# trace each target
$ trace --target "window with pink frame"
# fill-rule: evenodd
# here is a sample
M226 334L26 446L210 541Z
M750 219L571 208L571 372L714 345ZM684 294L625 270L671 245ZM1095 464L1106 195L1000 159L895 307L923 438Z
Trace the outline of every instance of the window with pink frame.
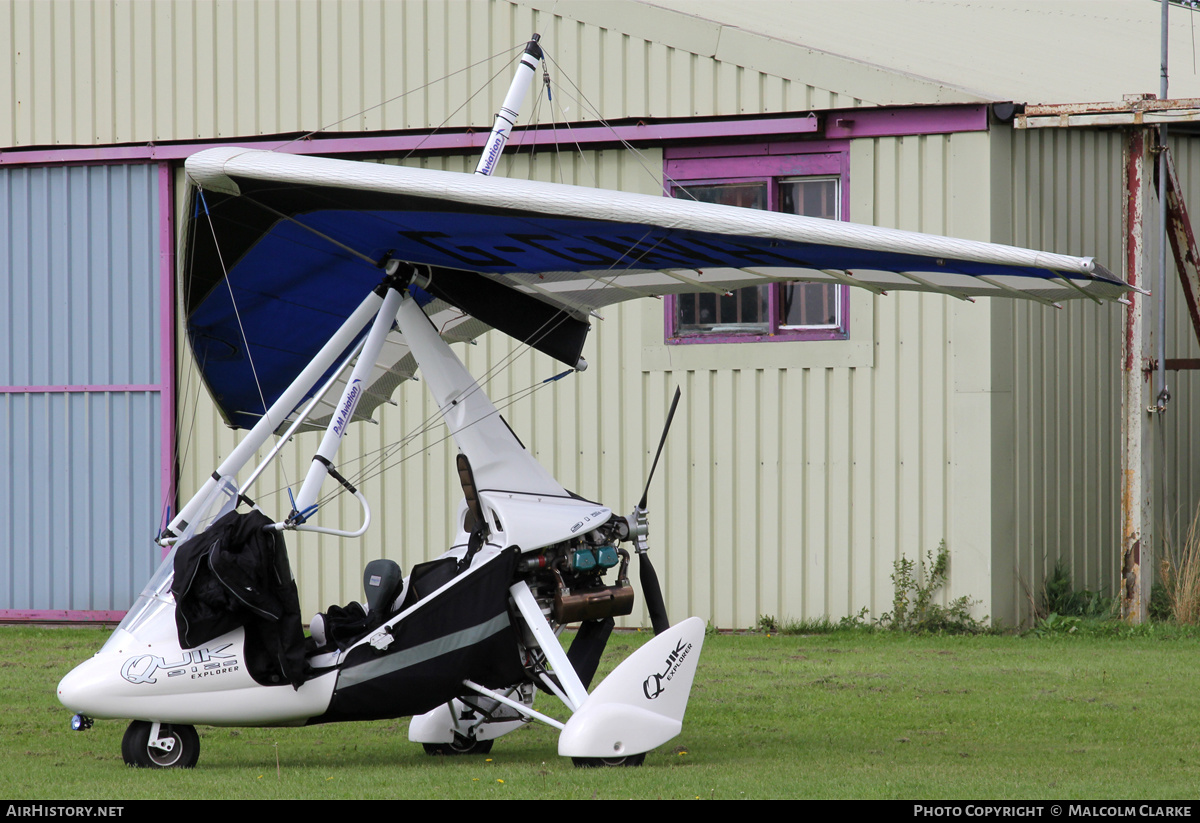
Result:
M845 146L823 143L787 143L668 149L665 158L667 195L714 203L787 212L828 219L846 219L842 195L846 185L848 153ZM709 293L670 296L665 300L667 341L673 344L766 341L835 340L848 338L848 287L840 285L788 283L743 288L726 297Z

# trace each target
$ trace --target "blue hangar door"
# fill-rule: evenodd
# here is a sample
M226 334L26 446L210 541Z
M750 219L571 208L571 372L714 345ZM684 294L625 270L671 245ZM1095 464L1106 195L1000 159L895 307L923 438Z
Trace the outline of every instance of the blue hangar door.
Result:
M0 168L0 395L0 619L100 619L127 610L157 564L161 551L152 543L169 483L170 464L164 460L163 406L170 374L170 248L160 248L160 204L166 172L156 164Z

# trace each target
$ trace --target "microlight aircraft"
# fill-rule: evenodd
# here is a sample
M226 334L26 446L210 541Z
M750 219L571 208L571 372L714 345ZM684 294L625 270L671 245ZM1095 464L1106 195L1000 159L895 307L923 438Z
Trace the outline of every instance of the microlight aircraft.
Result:
M838 283L870 289L937 292L968 300L983 296L1124 302L1130 287L1089 258L724 206L490 176L541 55L536 36L528 45L475 175L228 147L205 150L187 159L187 222L182 272L189 342L208 389L229 424L248 432L159 537L172 550L101 651L64 677L57 691L78 729L98 718L132 718L121 747L126 763L147 767L194 767L200 750L195 726L279 726L411 716L409 736L433 754L487 752L496 738L534 720L559 728L558 752L581 765L634 765L680 732L705 633L700 616L670 626L648 551L646 494L628 516L567 490L529 454L451 346L495 329L580 371L590 315L620 300L791 281ZM355 539L369 530L372 509L365 493L338 472L336 457L348 424L365 419L418 370L458 448L456 468L463 489L454 544L439 558L403 573L393 560L373 560L363 572L367 601L317 615L306 640L283 537L287 531L314 531ZM272 517L255 506L249 488L278 451L277 447L240 482L237 476L276 432L285 441L302 428L324 431L292 510ZM615 619L634 611L627 545L639 556L642 588L656 635L589 691ZM330 478L360 501L361 523L344 531L312 523L321 489ZM538 690L559 698L571 712L565 724L532 708ZM568 623L581 626L569 652L556 633Z

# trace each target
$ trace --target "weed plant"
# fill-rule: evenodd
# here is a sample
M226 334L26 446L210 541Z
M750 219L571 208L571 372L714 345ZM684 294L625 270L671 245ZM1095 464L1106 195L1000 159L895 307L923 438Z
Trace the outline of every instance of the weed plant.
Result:
M990 631L987 618L977 619L971 613L976 602L966 595L955 599L945 606L936 602L935 597L947 582L949 570L949 552L943 540L939 545L936 558L932 552L927 553L925 560L912 561L905 557L895 562L891 578L894 588L892 611L884 613L878 620L871 621L867 607L863 607L857 614L842 617L835 624L828 617L799 620L780 620L772 615L760 615L754 628L762 634L826 634L837 631L869 631L877 628L900 632L946 634L978 634Z
M947 583L949 568L949 553L943 540L939 545L936 557L929 551L925 560L912 561L905 557L895 562L891 578L894 587L893 610L882 615L879 622L882 627L897 631L924 633L975 634L987 631L987 619L979 620L972 616L973 601L967 596L958 597L944 607L935 601L935 594Z
M1045 580L1039 616L1047 617L1053 615L1086 618L1108 618L1116 615L1118 606L1116 598L1106 597L1100 592L1087 589L1075 589L1067 564L1060 558L1056 562L1052 572Z
M1160 576L1171 618L1177 623L1185 625L1197 625L1200 621L1200 506L1195 513L1182 545L1175 547L1169 546L1160 566Z
M760 615L753 630L766 635L780 634L789 635L804 635L827 634L841 631L858 630L872 631L874 627L867 616L867 610L865 606L857 615L844 617L835 622L827 617L798 619L789 618L781 620L772 615Z

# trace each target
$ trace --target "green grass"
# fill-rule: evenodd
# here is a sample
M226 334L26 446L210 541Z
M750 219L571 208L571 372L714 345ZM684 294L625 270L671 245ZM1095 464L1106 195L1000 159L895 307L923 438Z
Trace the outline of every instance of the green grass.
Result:
M1193 799L1200 791L1200 707L1193 679L1200 639L1170 627L1138 631L1112 629L1042 636L927 637L855 630L816 635L708 636L682 736L650 754L641 769L578 770L555 753L556 732L537 725L498 740L489 758L430 758L406 738L407 720L293 729L201 729L201 760L196 770L155 772L125 768L118 753L124 722L100 721L85 734L68 731L69 713L55 700L54 687L64 673L98 648L105 635L97 630L0 627L0 690L6 710L0 717L0 796L16 799L274 798L599 798L832 798ZM619 634L611 642L609 660L623 658L648 635ZM538 708L559 707L556 700L539 697Z

